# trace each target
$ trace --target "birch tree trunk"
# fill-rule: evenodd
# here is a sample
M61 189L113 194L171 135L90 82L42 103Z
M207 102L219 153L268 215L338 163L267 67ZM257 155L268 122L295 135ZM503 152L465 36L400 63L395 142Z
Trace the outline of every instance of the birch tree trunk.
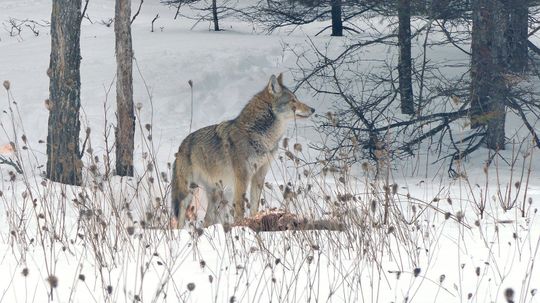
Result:
M117 106L117 125L115 134L116 136L116 174L122 176L133 176L133 161L135 122L133 99L133 77L132 79L133 56L131 30L131 0L116 0L115 13L116 58L117 64L117 80L116 84Z

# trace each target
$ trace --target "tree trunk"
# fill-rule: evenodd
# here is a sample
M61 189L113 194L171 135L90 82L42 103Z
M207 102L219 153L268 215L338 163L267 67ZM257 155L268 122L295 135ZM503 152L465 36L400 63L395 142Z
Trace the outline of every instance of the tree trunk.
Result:
M398 0L398 15L399 21L398 42L400 53L398 65L399 81L399 89L401 101L401 113L410 115L414 114L414 110L412 80L412 70L411 47L411 32L410 25L411 9L410 0Z
M122 176L133 176L133 157L134 143L135 121L133 101L133 87L132 70L133 56L131 30L131 0L116 0L115 15L116 56L117 66L117 80L116 84L117 106L117 112L116 143L116 174Z
M213 17L214 31L220 31L219 25L218 14L217 4L217 0L212 0L212 13Z
M508 65L508 46L506 36L508 20L508 15L500 1L496 0L475 0L473 4L473 15L471 73L471 103L470 116L472 128L484 127L486 131L484 139L488 148L496 150L504 149L505 128L505 109L504 100L507 95L507 90L504 78Z
M46 177L53 181L74 185L80 185L82 181L82 163L79 148L79 141L80 123L79 119L80 99L80 35L81 13L81 0L52 0L51 29L51 46L50 65L48 73L50 78L50 96L47 143L47 166Z
M528 57L527 48L528 34L528 0L511 0L508 4L509 15L508 30L507 34L508 40L509 67L512 72L520 73L527 69Z
M332 27L332 32L331 36L343 36L342 12L342 4L341 0L331 0L331 5Z

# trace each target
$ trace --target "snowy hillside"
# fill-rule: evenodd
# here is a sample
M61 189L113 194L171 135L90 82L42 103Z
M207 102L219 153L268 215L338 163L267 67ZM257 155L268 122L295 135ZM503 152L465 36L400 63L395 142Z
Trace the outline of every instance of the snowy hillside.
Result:
M132 26L135 59L134 92L137 114L135 145L135 178L110 177L105 174L116 122L114 30L109 21L114 17L114 0L90 0L82 25L81 54L81 142L88 128L90 135L84 159L84 185L80 187L61 185L44 179L48 111L44 102L49 96L50 0L0 0L0 81L8 80L10 85L0 93L1 123L0 156L14 158L10 142L18 143L24 174L15 173L8 163L0 166L0 302L505 302L511 288L515 302L539 302L540 272L535 261L540 255L540 227L537 210L540 205L539 151L524 139L522 123L511 115L506 128L519 131L514 139L523 145L503 151L502 156L486 169L487 149L455 164L461 178L449 178L446 162L433 162L430 150L422 150L414 157L389 163L381 178L367 161L332 169L320 167L320 151L311 148L328 140L315 126L320 116L290 124L286 134L291 143L280 150L267 176L264 197L270 207L285 208L308 218L335 219L345 226L343 231L293 231L256 233L240 226L225 234L220 224L204 229L168 229L171 165L180 142L193 130L236 117L251 97L266 86L270 75L283 72L286 86L297 87L299 52L309 52L312 45L327 49L328 54L338 53L350 38L312 36L326 25L319 21L291 32L284 29L267 35L259 25L233 19L222 20L222 32L209 31L209 24L182 18L174 21L175 10L154 0L146 0ZM362 52L363 62L350 68L364 73L397 56L391 45L375 45ZM440 70L450 76L469 59L453 47L433 46L430 64L452 62ZM323 116L335 108L331 98L302 86L296 93L299 98ZM388 31L386 17L374 17L382 32ZM294 198L284 198L284 188L291 187ZM153 32L150 24L158 13ZM134 12L140 1L133 1ZM193 82L193 96L188 83ZM462 136L467 130L456 130Z

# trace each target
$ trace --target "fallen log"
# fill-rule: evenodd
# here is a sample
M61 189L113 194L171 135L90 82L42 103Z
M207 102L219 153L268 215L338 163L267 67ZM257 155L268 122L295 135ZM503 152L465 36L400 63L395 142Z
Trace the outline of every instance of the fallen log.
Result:
M293 230L301 231L302 230L318 230L339 231L343 231L344 227L342 223L335 220L326 219L310 220L302 216L281 210L275 209L267 210L258 213L252 217L245 218L233 224L233 227L240 227L242 226L247 227L257 232L269 232Z

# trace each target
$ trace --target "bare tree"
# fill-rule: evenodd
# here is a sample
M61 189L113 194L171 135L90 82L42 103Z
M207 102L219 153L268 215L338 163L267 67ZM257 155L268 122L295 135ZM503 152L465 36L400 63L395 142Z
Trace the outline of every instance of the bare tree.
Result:
M471 108L470 115L472 128L484 127L486 132L484 140L488 148L497 150L504 149L505 134L504 130L506 117L505 108L505 100L507 92L504 76L507 71L507 63L508 53L506 34L508 23L508 16L503 4L498 0L475 0L473 4L473 23L471 47L472 51L471 64Z
M117 64L117 80L116 84L117 106L117 119L118 123L116 129L116 174L122 176L133 176L133 157L134 143L135 121L133 99L133 80L132 76L133 62L132 37L131 34L131 0L116 0L115 13L116 58Z
M398 14L399 22L398 39L399 51L400 51L398 67L399 79L399 89L401 101L401 113L410 115L414 114L414 106L412 82L412 70L411 47L411 30L410 26L411 12L411 5L410 0L398 0Z
M342 9L342 1L340 0L331 0L331 7L332 29L332 36L343 36L343 30Z
M243 14L241 10L235 9L235 3L230 0L221 0L219 4L217 0L161 0L161 3L176 7L177 11L176 17L181 16L196 20L195 25L202 21L208 21L212 22L214 31L220 31L221 29L219 23L221 19L236 14ZM189 15L183 15L179 12L182 6L189 6L193 11L197 12L195 16Z
M509 15L508 29L507 33L509 50L508 51L509 69L514 72L522 72L527 69L528 57L527 48L528 32L528 0L509 0L506 4Z
M362 1L332 0L328 1L322 0L296 0L288 1L266 0L261 0L256 6L252 7L249 11L250 18L266 26L267 30L271 32L279 28L290 27L292 31L298 26L309 24L318 21L324 21L328 20L332 23L318 31L317 35L331 28L331 36L343 36L343 30L354 33L361 33L361 29L352 20L359 15L371 9L375 4Z
M50 78L50 92L47 146L47 178L58 182L75 185L80 185L82 181L82 166L81 155L79 151L79 142L80 122L79 118L80 100L80 35L81 13L81 0L52 0L51 29L51 49L49 74Z

